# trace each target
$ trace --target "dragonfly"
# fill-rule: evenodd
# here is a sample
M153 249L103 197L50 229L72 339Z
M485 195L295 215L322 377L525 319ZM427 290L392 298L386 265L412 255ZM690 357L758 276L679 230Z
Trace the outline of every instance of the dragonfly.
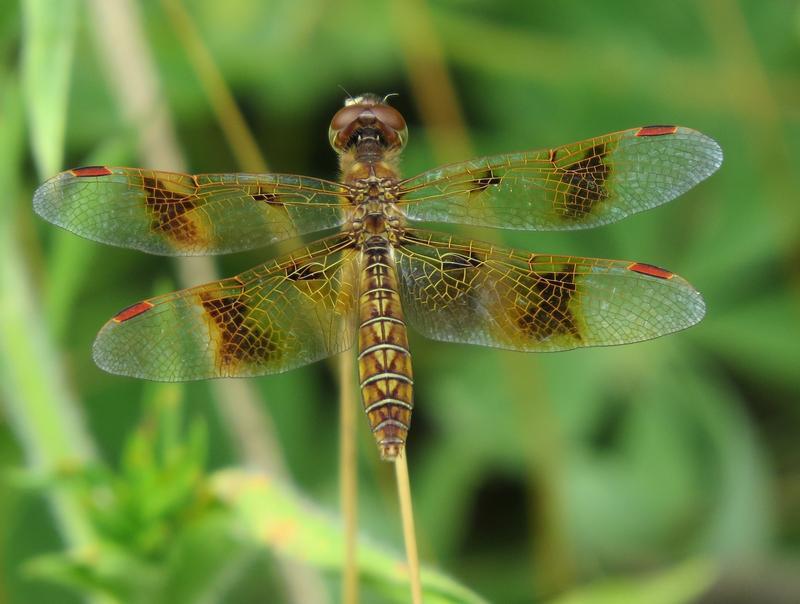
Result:
M331 120L328 140L339 157L340 181L285 174L188 174L128 167L86 166L64 171L41 185L34 194L34 210L46 220L92 240L161 255L225 254L256 248L319 231L336 229L335 233L237 275L135 303L114 315L101 329L93 345L94 362L109 373L161 381L177 381L272 374L287 371L357 347L361 399L382 459L393 460L406 444L413 406L413 373L406 326L435 340L535 352L639 342L688 328L702 319L706 308L701 294L680 275L647 263L520 251L415 227L418 221L531 231L576 230L606 225L672 200L712 174L722 163L722 150L712 138L686 127L659 125L632 128L557 147L485 157L435 168L409 178L401 178L397 165L408 138L407 121L383 96L365 94L348 98Z

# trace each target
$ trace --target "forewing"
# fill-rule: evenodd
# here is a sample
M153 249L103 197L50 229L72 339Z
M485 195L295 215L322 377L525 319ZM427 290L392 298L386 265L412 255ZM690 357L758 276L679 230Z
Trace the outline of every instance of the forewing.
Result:
M671 126L651 126L613 133L556 148L494 156L451 165L425 172L401 183L398 194L400 207L410 219L524 230L565 230L589 228L617 221L630 215L663 204L680 195L713 173L722 163L722 151L714 140L692 129Z
M401 297L406 318L413 327L432 339L481 345L521 351L556 351L581 347L623 344L650 339L686 328L698 322L704 316L705 308L701 295L686 281L673 273L643 263L524 253L411 229L404 235L396 248Z
M34 196L34 209L45 219L87 238L109 244L165 255L197 255L226 253L256 248L302 234L341 225L345 220L349 190L343 184L301 176L273 174L209 174L193 175L152 170L98 166L68 170L50 179L38 188Z
M233 277L143 301L120 312L102 328L94 344L93 355L98 366L111 373L162 381L178 381L231 376L251 376L281 372L330 356L351 347L354 330L355 289L354 279L357 254L348 235L337 235Z

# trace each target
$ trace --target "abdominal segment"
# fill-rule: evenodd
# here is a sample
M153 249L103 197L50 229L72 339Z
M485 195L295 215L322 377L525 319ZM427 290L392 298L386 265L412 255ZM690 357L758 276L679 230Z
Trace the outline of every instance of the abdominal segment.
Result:
M384 236L373 236L364 244L362 268L360 277L359 322L359 375L363 404L383 460L393 460L405 444L413 406L413 387L411 359L408 349L407 334L398 292L396 272L390 243Z

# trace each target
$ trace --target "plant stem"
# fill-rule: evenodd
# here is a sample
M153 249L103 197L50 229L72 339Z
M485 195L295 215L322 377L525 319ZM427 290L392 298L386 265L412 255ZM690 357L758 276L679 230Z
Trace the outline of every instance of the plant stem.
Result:
M241 168L248 172L261 173L268 171L267 165L254 136L250 130L219 68L204 42L191 16L180 0L162 0L162 5L179 39L206 94L231 150Z
M395 0L391 5L393 21L396 25L396 30L413 98L435 157L441 161L452 161L473 155L472 146L463 115L463 110L452 78L449 71L442 42L436 31L427 0Z
M413 604L422 604L422 592L419 561L415 532L412 501L408 468L406 457L405 447L402 447L394 462L395 466L398 497L400 507L411 591Z
M357 522L357 478L356 437L356 418L352 380L354 369L353 357L351 351L345 351L339 357L339 372L340 440L339 448L340 478L340 498L344 529L344 562L342 582L342 603L347 604L354 604L358 602Z

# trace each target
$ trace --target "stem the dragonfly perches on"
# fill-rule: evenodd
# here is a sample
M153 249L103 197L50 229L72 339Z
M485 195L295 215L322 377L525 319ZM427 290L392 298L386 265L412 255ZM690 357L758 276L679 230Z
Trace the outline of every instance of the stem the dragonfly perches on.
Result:
M398 495L401 513L411 592L413 604L422 604L422 592L419 559L415 532L412 501L408 468L405 447L402 447L394 461Z
M356 604L358 600L357 520L357 492L358 487L356 445L356 422L355 401L353 385L354 365L351 351L345 351L339 355L339 390L340 424L339 460L340 476L340 500L342 519L344 530L344 562L342 576L342 603L347 604Z

